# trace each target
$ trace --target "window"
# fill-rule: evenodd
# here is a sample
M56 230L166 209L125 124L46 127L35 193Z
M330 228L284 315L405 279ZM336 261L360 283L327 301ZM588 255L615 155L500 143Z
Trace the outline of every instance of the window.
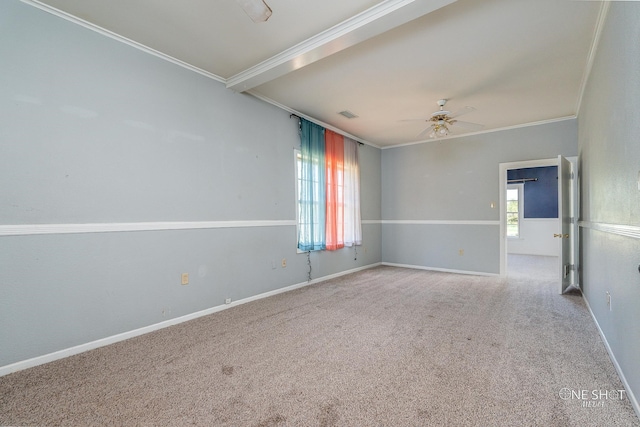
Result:
M361 214L360 207L360 169L358 157L358 146L356 142L345 138L344 175L344 244L348 247L355 245L357 246L362 244Z
M301 142L298 190L298 204L299 208L298 219L298 249L303 251L326 250L325 225L326 204L325 157L325 129L320 126L300 118L301 130Z
M324 244L324 224L325 218L317 214L321 212L324 213L325 208L324 201L318 199L319 188L318 175L320 168L318 162L313 162L312 171L313 171L312 178L307 178L302 169L303 168L302 155L300 150L295 150L296 168L296 209L297 231L300 241L300 236L307 236L307 241L314 242L310 247L298 248L302 251L325 249ZM305 207L314 214L305 216ZM311 193L307 191L310 187L312 189Z
M523 184L513 184L507 186L506 207L507 237L514 238L520 238L520 227L522 215L522 204Z
M296 167L296 194L298 247L298 251L336 250L346 246L361 245L362 239L360 212L360 172L358 160L358 147L357 142L307 121L301 118L301 149L295 153Z
M329 130L325 130L325 203L325 241L327 250L336 250L345 247L344 237L345 201L344 192L345 188L345 141L343 136Z
M308 205L311 203L313 207L312 210L318 211L320 202L308 200L308 197L303 195L303 186L317 186L317 181L308 182L306 179L303 184L302 161L302 156L300 150L295 149L296 171L296 209L297 235L299 236L311 234L311 230L315 229L319 229L318 224L312 224L310 221L303 218L304 205ZM299 251L304 252L299 246ZM318 237L314 240L318 241L320 238ZM312 250L307 248L306 248L306 250Z

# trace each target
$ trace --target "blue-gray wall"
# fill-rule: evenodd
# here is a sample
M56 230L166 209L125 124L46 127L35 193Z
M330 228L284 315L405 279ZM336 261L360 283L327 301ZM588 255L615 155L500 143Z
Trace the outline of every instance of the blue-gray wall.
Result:
M577 120L570 119L551 123L451 139L435 140L427 143L384 149L382 155L382 260L387 263L448 270L495 274L500 273L499 180L499 163L555 158L559 155L567 157L577 155Z
M226 90L224 84L15 0L0 1L0 59L0 226L97 223L115 225L164 222L241 221L232 227L179 230L64 234L0 235L0 367L123 333L224 304L226 298L237 300L308 281L307 256L296 252L294 160L294 148L300 146L296 121L289 118L289 113L250 96ZM312 279L380 263L380 173L381 151L376 148L361 145L363 242L356 261L354 248L312 255ZM284 225L258 226L262 221L284 221ZM187 271L191 283L181 287L180 278ZM281 268L281 259L287 258L287 268Z
M252 97L227 91L222 84L13 0L0 1L0 121L0 225L156 222L161 221L236 221L295 220L293 147L298 145L296 124L287 113ZM636 183L640 166L640 3L613 1L578 120L383 150L361 146L364 245L355 261L353 249L312 255L314 278L384 261L417 266L498 273L498 210L489 206L499 201L498 163L579 154L582 228L581 285L631 393L640 394L640 284L638 239L603 230L602 224L637 227L640 222L640 198ZM295 251L295 226L283 226L188 230L0 236L0 367L219 305L307 280L306 256ZM190 285L179 286L181 272L190 272ZM604 296L608 290L613 297L610 311ZM283 257L289 262L284 270L278 265Z
M579 114L579 157L581 201L581 263L580 282L585 296L627 385L627 389L635 400L636 411L640 411L637 400L640 394L640 275L638 268L640 261L640 193L638 185L640 169L640 42L640 2L611 2ZM607 305L606 292L611 294L611 306Z

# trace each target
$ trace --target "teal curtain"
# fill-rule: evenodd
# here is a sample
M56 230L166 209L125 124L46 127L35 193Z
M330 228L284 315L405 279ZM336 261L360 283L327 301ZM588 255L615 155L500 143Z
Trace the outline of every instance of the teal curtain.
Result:
M301 153L299 201L299 219L298 250L305 251L325 250L326 246L325 229L325 207L326 203L325 188L325 149L324 128L320 126L301 118L300 122L301 134Z

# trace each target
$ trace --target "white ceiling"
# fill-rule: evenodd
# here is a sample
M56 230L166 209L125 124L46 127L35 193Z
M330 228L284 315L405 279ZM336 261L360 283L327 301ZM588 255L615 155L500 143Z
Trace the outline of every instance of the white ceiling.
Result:
M423 122L406 120L427 118L437 109L436 100L448 99L447 110L455 111L470 106L477 108L460 119L482 124L485 131L576 116L601 9L600 1L535 0L266 0L274 13L267 22L255 24L234 0L24 0L44 8L59 11L190 65L226 83L230 89L244 91L380 147L416 142L416 137L427 125ZM337 113L348 109L360 117L348 120Z

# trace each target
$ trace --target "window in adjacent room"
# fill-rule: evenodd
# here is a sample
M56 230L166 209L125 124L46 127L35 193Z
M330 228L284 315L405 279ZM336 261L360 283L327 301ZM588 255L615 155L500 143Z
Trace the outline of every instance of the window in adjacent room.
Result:
M512 238L520 238L520 227L522 215L522 206L523 184L512 184L507 186L506 204L507 228L507 237Z

